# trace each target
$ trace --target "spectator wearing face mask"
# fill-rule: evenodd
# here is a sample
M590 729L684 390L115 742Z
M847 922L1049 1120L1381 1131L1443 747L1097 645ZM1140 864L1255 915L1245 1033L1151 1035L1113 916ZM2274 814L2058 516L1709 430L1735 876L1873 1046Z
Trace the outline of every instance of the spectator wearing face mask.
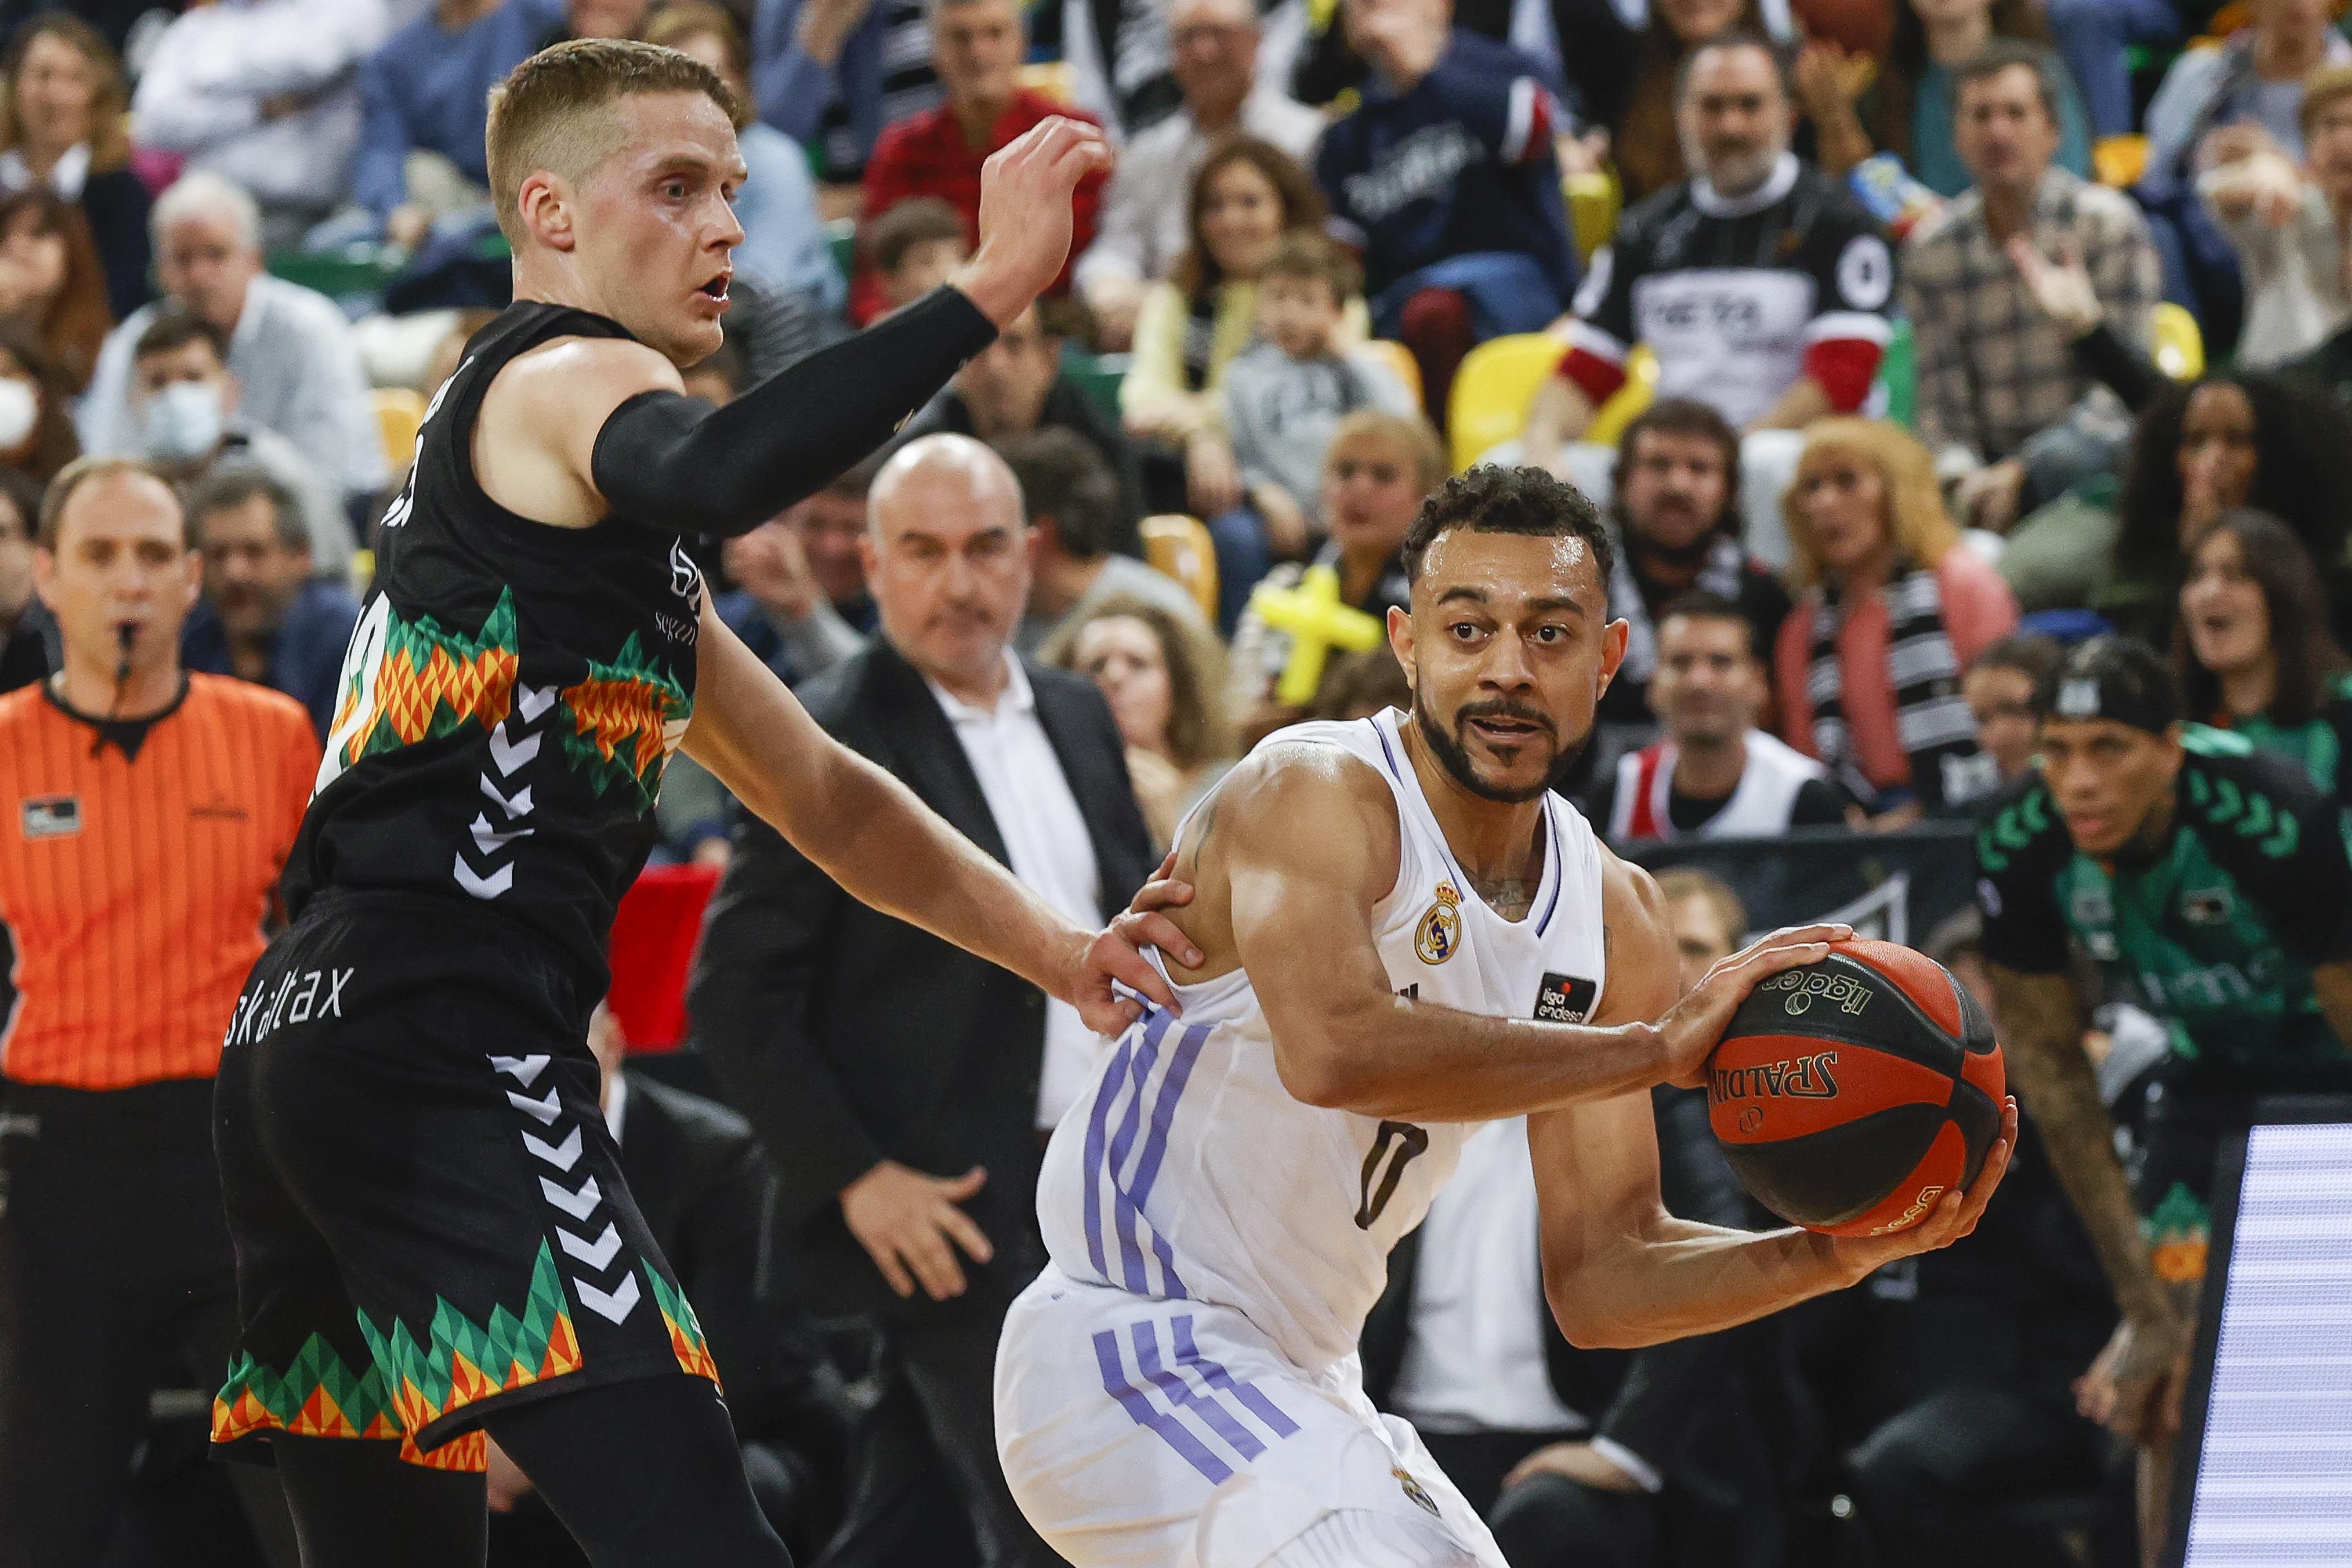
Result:
M228 458L248 459L295 497L309 539L313 570L340 578L347 573L355 542L343 512L303 454L283 436L240 416L240 383L227 368L227 345L217 327L191 310L169 306L147 322L133 350L130 405L137 450L172 482L188 484Z
M347 319L333 300L264 272L258 209L250 195L219 176L202 171L184 176L160 197L152 214L159 277L168 300L133 312L110 337L77 414L83 445L94 455L131 455L143 450L132 385L137 344L163 309L174 306L208 322L224 346L223 361L239 384L244 417L254 426L270 428L305 455L331 493L373 498L387 484L387 465L362 361Z
M311 543L295 495L267 472L247 460L218 464L194 486L186 501L203 565L204 592L183 633L183 662L190 669L236 676L291 695L307 709L322 741L331 728L343 654L361 611L358 602L340 582L314 577Z
M80 453L68 409L70 391L31 332L15 322L0 320L0 468L19 470L44 485Z

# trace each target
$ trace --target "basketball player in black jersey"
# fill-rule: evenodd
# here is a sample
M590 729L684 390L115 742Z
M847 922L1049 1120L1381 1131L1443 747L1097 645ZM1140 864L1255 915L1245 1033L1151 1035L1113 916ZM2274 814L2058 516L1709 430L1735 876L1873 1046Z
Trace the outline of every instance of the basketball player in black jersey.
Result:
M646 857L662 767L680 743L851 892L1075 1001L1093 1026L1115 1034L1136 1009L1113 997L1113 979L1167 999L1136 943L1188 944L1160 916L1133 913L1101 935L1073 928L884 773L827 738L718 619L679 533L742 533L867 454L1058 274L1070 242L1072 188L1108 157L1093 128L1049 120L989 161L975 258L950 283L886 324L791 368L721 411L683 395L680 371L719 345L736 223L728 201L743 177L728 89L688 56L639 44L594 41L559 46L520 65L491 99L488 152L493 194L515 254L515 304L476 337L424 421L409 485L384 519L377 588L348 653L327 753L285 883L293 922L263 956L239 1001L219 1080L215 1135L237 1254L243 1335L215 1410L215 1439L276 1458L310 1565L481 1563L486 1432L519 1465L599 1564L785 1564L788 1557L754 1510L699 1327L621 1179L584 1040L616 902Z

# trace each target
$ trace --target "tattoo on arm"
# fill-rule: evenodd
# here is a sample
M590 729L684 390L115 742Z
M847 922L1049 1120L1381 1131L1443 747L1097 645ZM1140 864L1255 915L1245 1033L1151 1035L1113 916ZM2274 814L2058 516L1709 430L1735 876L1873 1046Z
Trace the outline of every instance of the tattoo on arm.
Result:
M2084 1223L2119 1306L2131 1316L2162 1315L2170 1304L2156 1277L2130 1193L2114 1150L2112 1124L2098 1093L2095 1075L2081 1046L2082 1015L2071 981L2063 977L2021 974L1997 965L1990 967L1999 1019L2021 1097L2031 1109L2057 1176Z

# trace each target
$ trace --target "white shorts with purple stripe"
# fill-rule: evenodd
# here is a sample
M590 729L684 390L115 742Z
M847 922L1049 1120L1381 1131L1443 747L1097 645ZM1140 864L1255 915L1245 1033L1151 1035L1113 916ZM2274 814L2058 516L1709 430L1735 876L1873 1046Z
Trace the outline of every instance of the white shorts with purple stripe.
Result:
M1491 1535L1403 1421L1379 1414L1363 1393L1355 1357L1311 1374L1288 1362L1239 1310L1199 1301L1154 1299L1075 1280L1050 1265L1008 1312L996 1364L998 1451L1010 1489L1034 1528L1076 1568L1257 1568L1333 1513L1357 1511L1394 1520L1398 1539L1427 1542L1430 1551L1398 1560L1505 1568Z

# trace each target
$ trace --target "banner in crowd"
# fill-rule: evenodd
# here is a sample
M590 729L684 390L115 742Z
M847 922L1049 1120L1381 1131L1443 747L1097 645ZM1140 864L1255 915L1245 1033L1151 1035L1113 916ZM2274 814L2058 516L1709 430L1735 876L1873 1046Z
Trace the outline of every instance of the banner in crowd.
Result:
M1828 921L1850 923L1860 936L1922 948L1938 925L1973 905L1977 872L1970 823L1928 822L1898 832L1870 834L1832 828L1800 830L1769 839L1682 838L1620 847L1620 852L1654 872L1683 865L1710 873L1730 886L1744 904L1750 938L1779 927Z

